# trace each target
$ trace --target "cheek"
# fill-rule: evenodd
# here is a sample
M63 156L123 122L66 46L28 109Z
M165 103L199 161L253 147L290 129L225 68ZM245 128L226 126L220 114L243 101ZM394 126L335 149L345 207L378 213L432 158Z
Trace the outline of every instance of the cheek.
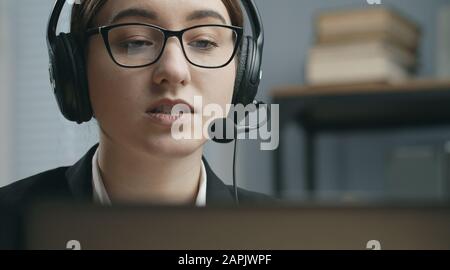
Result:
M139 77L135 76L130 76L129 71L118 66L112 61L107 51L101 42L92 42L88 52L87 68L89 87L89 92L92 106L97 120L113 117L116 119L123 119L127 117L131 117L133 113L123 113L126 111L131 112L136 109L140 99L137 92L133 87L137 87ZM133 82L130 82L131 78L133 78Z
M202 94L205 105L211 103L220 105L223 109L228 104L230 104L232 100L236 74L236 66L233 61L232 63L222 69L210 70L210 76L205 76L205 86Z
M205 74L201 74L200 78L203 78L202 85L199 89L201 89L200 93L202 97L203 105L203 114L202 118L203 128L210 125L213 120L217 118L225 118L228 114L229 104L231 104L236 76L236 64L233 62L226 67L219 69L204 70Z

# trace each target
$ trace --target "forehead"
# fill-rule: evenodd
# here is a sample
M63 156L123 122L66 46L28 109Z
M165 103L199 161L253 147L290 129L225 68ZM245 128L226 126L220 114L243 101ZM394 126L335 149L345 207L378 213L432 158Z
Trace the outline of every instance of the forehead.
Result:
M107 1L96 17L96 22L100 25L106 25L119 21L130 20L139 22L143 21L160 25L164 27L176 27L190 25L201 22L205 22L223 24L231 24L230 16L222 0L132 0L114 0Z

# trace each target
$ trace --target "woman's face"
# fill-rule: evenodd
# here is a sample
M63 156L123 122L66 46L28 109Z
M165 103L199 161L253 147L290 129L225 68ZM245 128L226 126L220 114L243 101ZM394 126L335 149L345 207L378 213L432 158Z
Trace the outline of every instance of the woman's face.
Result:
M191 121L192 117L185 117L185 121L205 124L206 118L201 116L203 107L208 104L219 104L225 111L225 106L231 102L236 72L236 59L223 68L213 69L202 68L191 65L184 56L180 42L177 38L169 38L161 58L155 64L141 68L127 68L121 67L114 63L109 54L100 35L95 35L90 38L87 63L90 96L95 116L102 130L106 136L117 144L143 152L169 157L179 157L188 155L201 148L207 139L176 140L172 137L170 126L159 123L150 117L148 112L150 107L163 99L176 100L183 100L194 107L195 115L201 121ZM215 16L209 16L198 19L189 18L194 12L202 10L212 10L224 17L226 24L231 25L230 17L225 6L221 0L172 0L168 1L152 0L142 0L122 1L108 1L97 15L95 22L99 26L122 23L144 23L156 25L169 30L179 30L201 24L224 24ZM157 18L149 18L142 13L129 16L122 16L117 20L112 21L116 15L128 9L139 9L155 14ZM194 104L194 96L202 96L203 105L198 106Z

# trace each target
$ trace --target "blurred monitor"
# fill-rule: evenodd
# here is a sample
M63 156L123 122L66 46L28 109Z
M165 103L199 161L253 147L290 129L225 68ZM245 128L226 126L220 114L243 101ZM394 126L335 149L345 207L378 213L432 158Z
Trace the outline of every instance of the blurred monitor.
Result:
M191 208L185 207L96 207L84 205L58 204L42 204L31 209L24 217L22 247L26 249L134 249L157 250L231 250L340 249L450 249L450 207L443 206L289 206L228 208L224 207Z
M21 219L21 215L19 209L14 209L0 205L0 250L16 249L20 248L21 241L20 236L23 231L21 226L23 223Z

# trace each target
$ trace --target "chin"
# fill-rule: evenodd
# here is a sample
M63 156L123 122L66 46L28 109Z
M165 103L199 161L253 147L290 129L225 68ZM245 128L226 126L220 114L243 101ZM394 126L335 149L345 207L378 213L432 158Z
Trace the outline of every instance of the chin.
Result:
M164 138L149 138L145 143L145 148L148 153L155 154L159 157L172 158L179 158L186 157L193 154L198 151L202 151L202 147L205 143L207 139L195 140L176 140L169 136Z

